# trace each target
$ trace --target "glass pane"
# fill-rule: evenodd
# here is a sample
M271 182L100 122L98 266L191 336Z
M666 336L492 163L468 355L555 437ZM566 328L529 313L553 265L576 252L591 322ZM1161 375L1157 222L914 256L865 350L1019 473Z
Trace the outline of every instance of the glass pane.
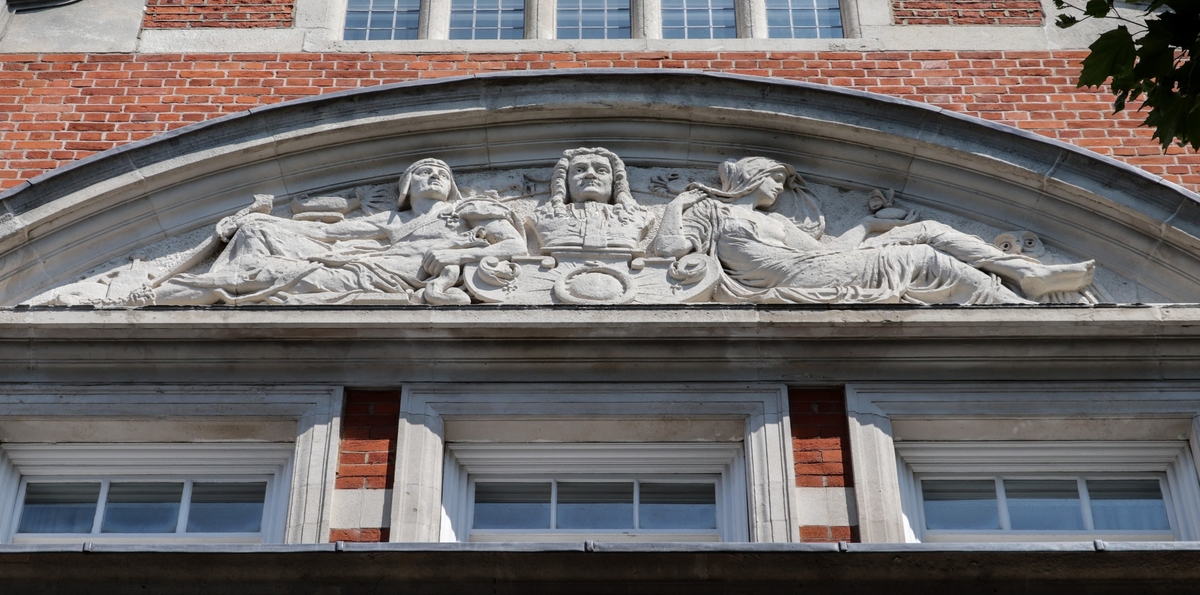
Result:
M821 27L840 27L841 23L841 19L840 10L836 9L826 9L824 10L817 11L818 21Z
M716 519L715 485L710 483L694 484L666 483L641 483L640 488L639 511L639 523L642 529L716 529Z
M1076 480L1005 480L1004 483L1012 530L1084 530L1082 511Z
M418 25L419 19L418 13L409 12L407 13L398 13L396 17L395 26L398 29L416 29Z
M767 15L768 27L790 27L790 12L782 10L768 10Z
M100 483L29 483L26 488L25 500L17 533L90 533L93 525L100 488Z
M365 12L347 12L346 25L348 29L353 28L362 29L367 27L369 13Z
M557 529L633 529L633 482L560 482L558 486Z
M500 26L506 28L523 28L523 12L505 12L501 14Z
M493 29L497 27L499 23L499 12L481 12L475 14L475 24L477 29Z
M394 17L394 13L387 12L385 13L374 12L370 14L369 23L369 27L374 29L383 28L391 29Z
M475 487L475 495L473 529L550 529L551 483L528 483L478 482Z
M101 533L175 533L183 488L183 483L114 483L110 485L101 528Z
M603 27L605 22L605 14L603 11L595 10L584 10L582 13L582 25L585 27Z
M999 513L994 480L923 480L922 485L926 528L933 530L945 529L962 530L1000 530Z
M1159 480L1087 480L1087 486L1090 497L1095 530L1170 530Z
M266 482L255 483L194 483L186 528L186 532L226 533L233 532L242 532L251 533L260 531L266 490Z

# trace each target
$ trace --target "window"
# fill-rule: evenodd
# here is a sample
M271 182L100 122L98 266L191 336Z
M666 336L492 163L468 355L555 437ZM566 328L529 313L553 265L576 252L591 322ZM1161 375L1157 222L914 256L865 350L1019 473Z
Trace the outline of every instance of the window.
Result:
M418 38L420 0L349 0L346 14L344 38L348 40L412 40Z
M557 39L611 39L630 38L630 0L557 0Z
M1165 540L1187 539L1196 531L1187 511L1199 505L1195 468L1186 442L1052 441L1022 442L991 442L904 442L896 444L901 473L900 482L904 511L913 534L922 541L992 541Z
M662 33L664 39L702 39L735 38L737 34L734 0L662 0Z
M444 525L442 538L446 541L579 541L587 539L611 541L746 541L748 537L743 456L741 444L612 444L597 443L519 444L451 444L448 448L443 494Z
M1025 533L1021 537L1064 536L1102 534L1109 539L1137 539L1174 540L1164 495L1162 477L1129 478L1100 475L1091 477L1055 478L1001 477L978 479L920 478L923 526L927 540L935 540L944 533L951 535L977 535L983 538L997 532Z
M526 12L526 0L347 0L342 40L412 40L423 39L480 40L550 39L570 40L647 38L652 39L726 39L740 37L803 38L841 38L844 33L839 0L554 0L550 7L538 1ZM739 14L751 21L738 24Z
M638 537L660 541L718 541L717 520L717 476L688 475L678 476L665 475L633 478L565 475L557 478L514 480L510 478L488 479L484 476L473 477L470 485L472 504L469 541L514 541L529 537L541 539L545 536L568 536L573 539L586 535L601 539L626 539Z
M257 481L222 482L215 479L189 479L174 481L139 481L135 478L57 481L47 480L25 481L22 487L21 506L17 513L17 529L13 540L19 542L33 536L71 536L84 534L110 536L213 537L223 541L261 542L265 499L269 477Z
M87 541L117 543L265 543L282 541L290 480L292 444L5 444L3 455L12 470L0 484L0 502L13 502L2 516L11 519L4 535L13 543L62 543Z
M524 39L524 0L452 0L451 6L449 39Z
M766 0L768 31L770 38L842 38L843 34L840 6L838 0Z

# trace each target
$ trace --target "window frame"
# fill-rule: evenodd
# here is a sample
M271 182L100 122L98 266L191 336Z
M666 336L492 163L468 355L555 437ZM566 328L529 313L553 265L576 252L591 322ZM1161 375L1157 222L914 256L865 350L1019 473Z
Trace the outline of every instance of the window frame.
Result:
M767 26L766 0L734 0L737 37L728 39L663 39L661 0L630 0L630 39L557 39L557 0L524 0L525 28L525 40L560 41L574 48L595 43L597 48L604 48L624 42L640 45L636 40L654 40L669 44L695 45L735 39L769 40L785 44L794 41L827 43L831 40L854 38L858 36L857 0L839 0L843 38L770 38ZM399 47L433 41L450 41L462 43L523 47L521 40L493 40L449 39L451 6L453 0L422 0L420 5L417 40L345 40L347 0L340 0L316 15L332 21L326 29L333 38L325 40L336 45L353 44L394 44Z
M289 443L236 443L214 444L140 443L136 444L84 443L80 444L6 444L0 450L5 465L11 468L0 483L0 502L5 503L0 529L0 543L45 544L86 542L124 544L133 543L280 543L284 541L292 474L294 445ZM26 489L30 481L45 483L75 483L108 481L149 482L174 482L186 480L221 482L267 481L262 526L259 533L199 534L177 533L17 533ZM99 506L95 516L101 517Z
M560 422L578 424L575 428L622 428L593 440L602 445L633 444L615 449L633 452L654 445L685 440L688 444L733 445L743 452L748 542L799 542L799 525L794 522L795 483L786 387L780 384L684 383L630 384L585 383L481 384L405 384L401 400L401 419L397 440L397 466L390 511L390 539L394 542L437 542L443 538L442 526L451 523L443 502L444 494L466 494L465 490L444 489L446 479L466 476L443 471L457 463L448 462L448 443L474 443L498 446L527 443L530 436L541 436L538 441L557 446L579 441L578 433L567 439L546 438L548 427ZM465 436L446 430L463 423L492 430L492 436ZM645 436L647 422L655 426L653 431L676 436L670 441ZM715 424L731 424L736 428L736 436L713 429ZM700 427L713 435L679 437ZM577 458L570 461L581 471Z
M20 449L51 446L44 464L55 467L53 474L116 474L131 466L145 469L166 464L170 473L180 473L170 460L164 461L160 454L169 450L198 452L224 445L236 448L228 464L253 463L258 456L254 448L288 448L292 461L283 477L288 483L279 496L287 497L279 542L292 544L328 542L343 397L342 386L232 384L203 386L199 385L151 383L82 384L53 383L14 383L0 386L0 489L0 526L0 543L12 532L12 512L21 475L36 468L29 462L9 458ZM102 442L105 449L127 449L111 468L86 460L99 451L88 446ZM223 474L229 466L200 465L191 469L198 474ZM138 446L157 445L150 452Z
M717 541L749 541L749 525L745 462L742 444L736 443L517 443L486 444L454 443L448 445L443 468L441 542L472 541L473 488L476 479L514 481L566 478L571 481L644 480L715 482L717 486ZM588 539L611 541L694 541L686 531L626 530L588 530L572 531L550 530L487 530L488 538L479 541L582 541Z
M902 504L907 532L919 542L953 542L1078 541L1100 539L1108 541L1155 541L1193 539L1200 531L1186 512L1200 507L1196 468L1186 441L1064 441L906 442L895 444ZM1116 531L1082 530L1078 531L990 530L930 530L925 528L923 493L920 481L926 479L998 479L1157 479L1160 483L1170 531Z
M1143 472L1173 466L1177 481L1170 481L1180 540L1200 540L1200 493L1196 465L1200 452L1200 384L1188 382L875 382L846 385L846 393L860 535L865 543L919 542L908 511L917 510L912 489L901 489L902 482L912 485L902 461L913 463L915 452L910 450L906 459L896 454L910 443L952 442L964 454L954 463L962 473L978 472L982 451L965 452L962 446L1005 443L1031 452L1026 461L1037 460L1037 451L1058 442L1062 447L1048 452L1051 459L1073 459L1071 473L1123 471L1113 465L1116 459L1081 464L1098 443L1118 443L1122 446L1109 455L1145 457L1147 452L1129 446L1168 443L1169 454L1158 454L1158 462L1136 461L1124 471Z

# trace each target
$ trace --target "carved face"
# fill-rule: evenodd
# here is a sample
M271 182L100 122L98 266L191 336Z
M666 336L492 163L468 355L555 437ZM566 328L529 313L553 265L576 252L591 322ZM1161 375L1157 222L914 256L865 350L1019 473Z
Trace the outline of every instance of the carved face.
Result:
M409 190L409 198L414 199L425 199L443 201L447 200L451 189L451 173L444 168L433 165L425 165L416 169L412 174Z
M572 158L567 173L570 202L580 203L588 201L610 202L613 188L613 172L611 163L606 157L599 155L580 155Z
M782 192L785 188L786 180L786 173L779 171L771 173L764 178L754 193L755 195L754 208L767 208L774 204Z

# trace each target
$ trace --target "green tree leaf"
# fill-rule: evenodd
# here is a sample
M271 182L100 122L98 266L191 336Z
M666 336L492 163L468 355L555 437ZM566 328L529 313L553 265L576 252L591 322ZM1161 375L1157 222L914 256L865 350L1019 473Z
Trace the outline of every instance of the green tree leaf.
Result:
M1089 48L1091 52L1084 62L1078 85L1080 87L1090 87L1101 86L1111 77L1127 76L1132 72L1137 54L1132 35L1125 26L1122 25L1101 35Z

